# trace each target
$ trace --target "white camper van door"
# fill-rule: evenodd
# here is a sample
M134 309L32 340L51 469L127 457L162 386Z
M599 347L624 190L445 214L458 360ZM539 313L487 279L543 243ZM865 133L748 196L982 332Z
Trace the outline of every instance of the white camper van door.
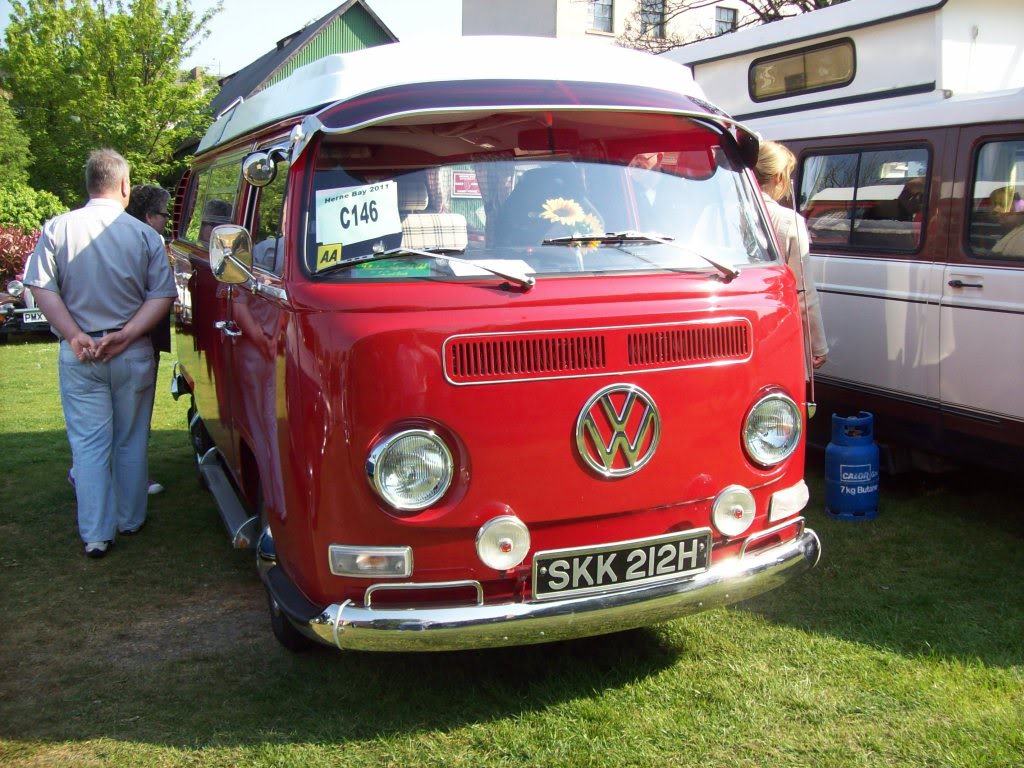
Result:
M964 152L958 161L956 177L972 179L966 225L968 236L966 246L951 236L950 251L964 249L963 258L952 258L945 268L940 333L940 388L943 409L969 412L973 414L1024 419L1024 286L1024 137L985 136L992 128L966 128L964 132L979 134L960 144L977 146L973 159Z

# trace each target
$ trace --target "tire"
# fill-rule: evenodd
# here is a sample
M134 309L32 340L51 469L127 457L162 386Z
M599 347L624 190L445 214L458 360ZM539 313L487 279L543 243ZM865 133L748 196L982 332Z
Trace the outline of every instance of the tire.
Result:
M271 627L273 634L280 644L293 653L302 653L311 650L316 643L303 634L290 622L269 590L265 588L267 595Z
M192 427L193 419L197 413L194 397L192 399L187 414L186 421L192 446L192 452L197 481L200 487L205 490L209 490L208 484L205 479L200 468L201 455L213 445L200 419L194 432Z

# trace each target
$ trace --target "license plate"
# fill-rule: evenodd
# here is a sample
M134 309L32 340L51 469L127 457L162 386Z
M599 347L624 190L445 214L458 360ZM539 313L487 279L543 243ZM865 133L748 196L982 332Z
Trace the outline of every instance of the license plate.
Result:
M23 324L44 323L46 322L45 317L41 311L25 311L20 316Z
M657 537L585 548L554 550L537 553L533 565L533 597L540 600L572 595L609 591L618 588L675 579L707 570L711 548L711 529L699 529Z

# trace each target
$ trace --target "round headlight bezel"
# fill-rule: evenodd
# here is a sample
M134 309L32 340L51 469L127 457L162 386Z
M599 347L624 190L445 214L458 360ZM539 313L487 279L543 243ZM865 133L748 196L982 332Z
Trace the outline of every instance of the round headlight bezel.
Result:
M379 497L397 512L406 513L415 513L431 507L444 497L451 485L454 475L454 463L452 453L445 441L433 430L415 428L400 431L379 440L371 450L366 462L366 472L369 483ZM436 449L435 458L439 459L440 469L428 493L422 494L416 498L401 497L385 481L385 475L391 467L389 461L394 451L399 450L408 440L422 440Z
M777 390L766 393L755 402L748 411L744 420L741 436L745 452L752 462L763 468L770 468L778 465L790 457L799 447L803 430L803 421L800 409L796 402L783 392ZM755 419L771 417L761 415L766 408L781 406L789 410L792 418L792 430L788 436L786 444L779 450L768 452L757 438L762 433L755 428Z

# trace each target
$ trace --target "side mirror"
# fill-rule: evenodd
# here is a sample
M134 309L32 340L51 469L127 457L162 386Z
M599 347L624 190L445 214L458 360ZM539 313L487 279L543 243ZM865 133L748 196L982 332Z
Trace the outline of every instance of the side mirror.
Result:
M269 185L276 177L277 169L276 162L273 156L267 152L260 151L249 155L244 159L242 166L242 175L251 186L262 187Z
M243 160L242 167L243 178L251 185L257 187L265 187L275 179L277 172L277 162L288 158L288 148L283 145L276 145L266 150L262 150L252 153Z
M229 224L216 226L210 235L209 255L212 272L218 281L228 284L242 284L253 278L252 271L253 260L251 236L245 228L237 225Z

